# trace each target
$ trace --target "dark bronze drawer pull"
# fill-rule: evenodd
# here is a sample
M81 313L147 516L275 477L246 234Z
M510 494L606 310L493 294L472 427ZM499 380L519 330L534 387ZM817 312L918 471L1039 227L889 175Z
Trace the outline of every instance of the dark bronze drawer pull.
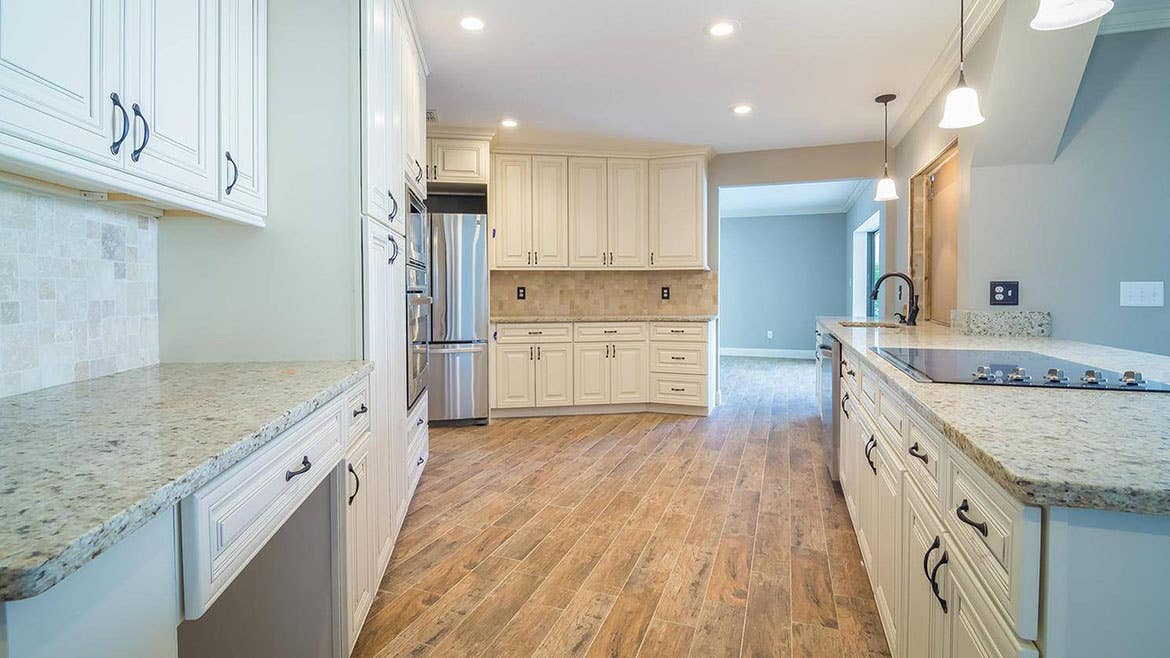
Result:
M353 411L353 416L356 417L363 414L368 412L368 408L366 404L363 403L359 408Z
M670 391L675 392L684 392L687 390L684 388L679 388L671 387Z
M981 533L983 537L988 537L988 526L986 522L977 522L970 518L966 513L970 511L968 499L963 499L960 506L956 510L956 515L961 521L974 528Z
M354 469L352 464L347 465L348 472L354 476L355 482L355 488L352 495L348 496L347 506L351 505L360 490L360 478Z
M841 407L842 411L847 419L851 417L846 407L846 402L850 399L850 395L847 391L843 395L841 402Z
M919 444L916 441L908 450L908 454L920 460L925 464L929 463L929 457L927 454L920 452Z
M312 465L308 457L304 455L302 462L302 467L294 471L286 471L286 482L297 476L301 475L308 472Z

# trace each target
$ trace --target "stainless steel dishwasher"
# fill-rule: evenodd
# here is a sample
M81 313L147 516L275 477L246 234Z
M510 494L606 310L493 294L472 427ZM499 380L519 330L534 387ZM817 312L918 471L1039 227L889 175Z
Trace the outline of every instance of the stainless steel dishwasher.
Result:
M832 335L822 334L817 349L817 356L820 412L822 428L822 443L828 470L833 481L839 481L839 453L841 426L840 411L836 402L840 397L841 344Z

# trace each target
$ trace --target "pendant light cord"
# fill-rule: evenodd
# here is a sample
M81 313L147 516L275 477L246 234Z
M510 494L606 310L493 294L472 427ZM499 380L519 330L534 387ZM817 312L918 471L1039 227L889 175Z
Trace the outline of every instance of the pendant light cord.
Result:
M883 103L884 109L884 143L883 147L884 169L885 178L889 178L888 171L888 101Z
M965 20L965 0L960 0L960 78L962 79L964 71Z

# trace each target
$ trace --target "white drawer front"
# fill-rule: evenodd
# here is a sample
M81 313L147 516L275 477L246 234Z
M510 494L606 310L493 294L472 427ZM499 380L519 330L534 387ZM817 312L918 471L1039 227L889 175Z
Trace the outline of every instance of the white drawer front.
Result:
M908 419L906 433L903 439L903 460L911 476L927 496L933 506L938 508L942 503L940 480L944 466L946 444L943 438L919 419Z
M699 375L669 374L652 372L650 376L651 402L666 404L692 405L707 406L707 377Z
M340 397L289 430L181 502L183 536L185 613L189 619L201 616L211 604L320 482L327 478L343 455L346 441L344 417L346 398Z
M651 324L651 339L659 340L707 342L708 334L708 322L688 322L674 323L656 322Z
M345 418L348 422L348 437L351 442L369 429L371 413L369 395L369 388L364 381L353 390L347 398Z
M876 419L885 431L894 436L901 438L904 434L907 423L906 410L902 403L894 396L889 394L883 387L880 393Z
M534 343L557 342L570 342L572 334L572 325L568 323L538 323L512 324L499 324L497 328L497 343Z
M408 415L406 432L408 437L408 445L412 444L418 434L427 430L429 420L428 396L425 392L418 400L413 408L411 408Z
M652 342L651 347L651 370L656 372L707 375L707 347L705 343Z
M409 458L409 462L407 468L409 488L412 496L415 489L429 459L429 434L425 430L413 439L408 452Z
M867 368L860 368L859 401L866 409L870 413L871 417L877 417L880 394L878 381L872 371Z
M574 342L610 342L637 341L646 340L648 333L648 327L646 323L627 323L614 322L610 323L575 323L574 328Z

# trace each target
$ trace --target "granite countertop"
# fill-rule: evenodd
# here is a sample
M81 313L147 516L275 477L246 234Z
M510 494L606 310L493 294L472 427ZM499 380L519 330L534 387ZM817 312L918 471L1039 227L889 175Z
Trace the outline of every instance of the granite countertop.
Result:
M1051 338L967 336L935 324L894 329L844 327L838 323L846 318L817 318L818 325L860 356L882 380L902 391L918 413L1014 497L1026 504L1170 515L1170 394L1117 391L1091 391L1012 388L916 382L869 348L873 346L966 349L1026 350L1116 371L1139 369L1147 379L1170 382L1170 357Z
M491 316L490 323L529 323L552 322L646 322L650 321L665 322L705 322L715 318L716 314L681 315L652 314L648 315L606 315L593 317L571 316Z
M276 363L164 364L0 399L0 575L0 601L28 598L44 591L290 427L358 382L374 367L367 362L296 362Z

